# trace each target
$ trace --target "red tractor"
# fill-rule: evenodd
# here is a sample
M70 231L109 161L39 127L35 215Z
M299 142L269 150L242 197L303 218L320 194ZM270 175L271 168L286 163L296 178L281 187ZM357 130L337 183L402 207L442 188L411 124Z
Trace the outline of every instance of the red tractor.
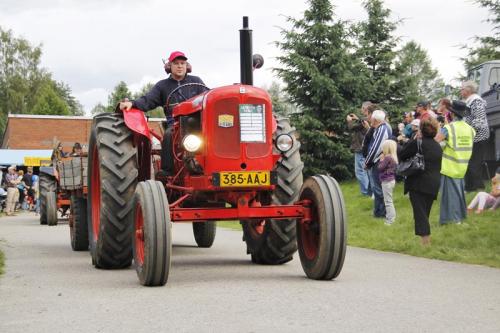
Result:
M195 239L199 247L211 247L216 231L216 220L240 221L249 254L253 263L277 265L290 261L298 248L303 269L310 279L329 280L335 278L342 269L346 248L346 211L339 184L329 176L319 175L303 180L302 173L303 164L299 152L300 145L288 120L274 117L270 97L266 91L252 86L251 32L248 28L248 21L244 17L244 27L241 32L242 83L209 90L177 105L173 110L174 121L172 141L174 175L152 179L159 151L152 149L151 138L162 138L149 128L143 112L135 109L121 113L99 115L94 118L89 145L89 191L88 195L89 239L93 265L102 268L119 268L129 266L134 258L136 270L141 284L148 286L164 285L168 279L172 250L171 223L192 222Z

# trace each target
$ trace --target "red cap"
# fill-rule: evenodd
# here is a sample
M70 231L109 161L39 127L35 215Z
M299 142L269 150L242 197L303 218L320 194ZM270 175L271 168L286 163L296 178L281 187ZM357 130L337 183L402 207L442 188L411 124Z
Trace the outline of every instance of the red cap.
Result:
M182 59L187 60L187 58L183 52L179 51L175 51L171 53L168 59L170 63L171 62L173 61L177 58L184 58Z

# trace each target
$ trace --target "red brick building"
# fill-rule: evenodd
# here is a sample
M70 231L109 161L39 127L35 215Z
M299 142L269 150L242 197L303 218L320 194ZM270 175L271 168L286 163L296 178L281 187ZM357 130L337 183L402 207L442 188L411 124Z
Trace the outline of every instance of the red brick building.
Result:
M92 121L92 117L78 116L29 115L23 115L9 114L5 130L3 134L1 149L52 149L55 140L60 141L63 145L65 151L69 152L76 141L86 146L88 143ZM149 121L151 127L158 133L164 133L160 126L163 119L157 118L151 118Z

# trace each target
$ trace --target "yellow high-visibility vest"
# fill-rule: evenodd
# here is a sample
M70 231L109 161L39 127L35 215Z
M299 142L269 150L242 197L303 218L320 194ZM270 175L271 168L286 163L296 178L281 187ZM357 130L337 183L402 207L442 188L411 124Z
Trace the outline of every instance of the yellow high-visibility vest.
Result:
M467 170L469 160L472 154L473 142L475 134L475 130L463 120L455 121L444 126L448 132L448 136L446 141L446 145L443 151L441 170L441 174L453 178L463 178Z

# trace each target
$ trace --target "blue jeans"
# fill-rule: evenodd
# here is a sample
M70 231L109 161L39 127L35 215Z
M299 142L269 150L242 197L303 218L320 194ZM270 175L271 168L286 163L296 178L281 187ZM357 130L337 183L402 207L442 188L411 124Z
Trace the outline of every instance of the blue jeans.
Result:
M358 181L360 188L361 193L362 195L371 196L372 192L370 184L370 180L367 172L364 168L364 163L365 159L362 153L355 152L354 154L355 162L355 175Z
M373 215L376 217L386 217L386 212L383 194L381 183L379 177L378 166L378 162L368 170L368 174L370 178L371 188L373 192L374 196L374 206Z

